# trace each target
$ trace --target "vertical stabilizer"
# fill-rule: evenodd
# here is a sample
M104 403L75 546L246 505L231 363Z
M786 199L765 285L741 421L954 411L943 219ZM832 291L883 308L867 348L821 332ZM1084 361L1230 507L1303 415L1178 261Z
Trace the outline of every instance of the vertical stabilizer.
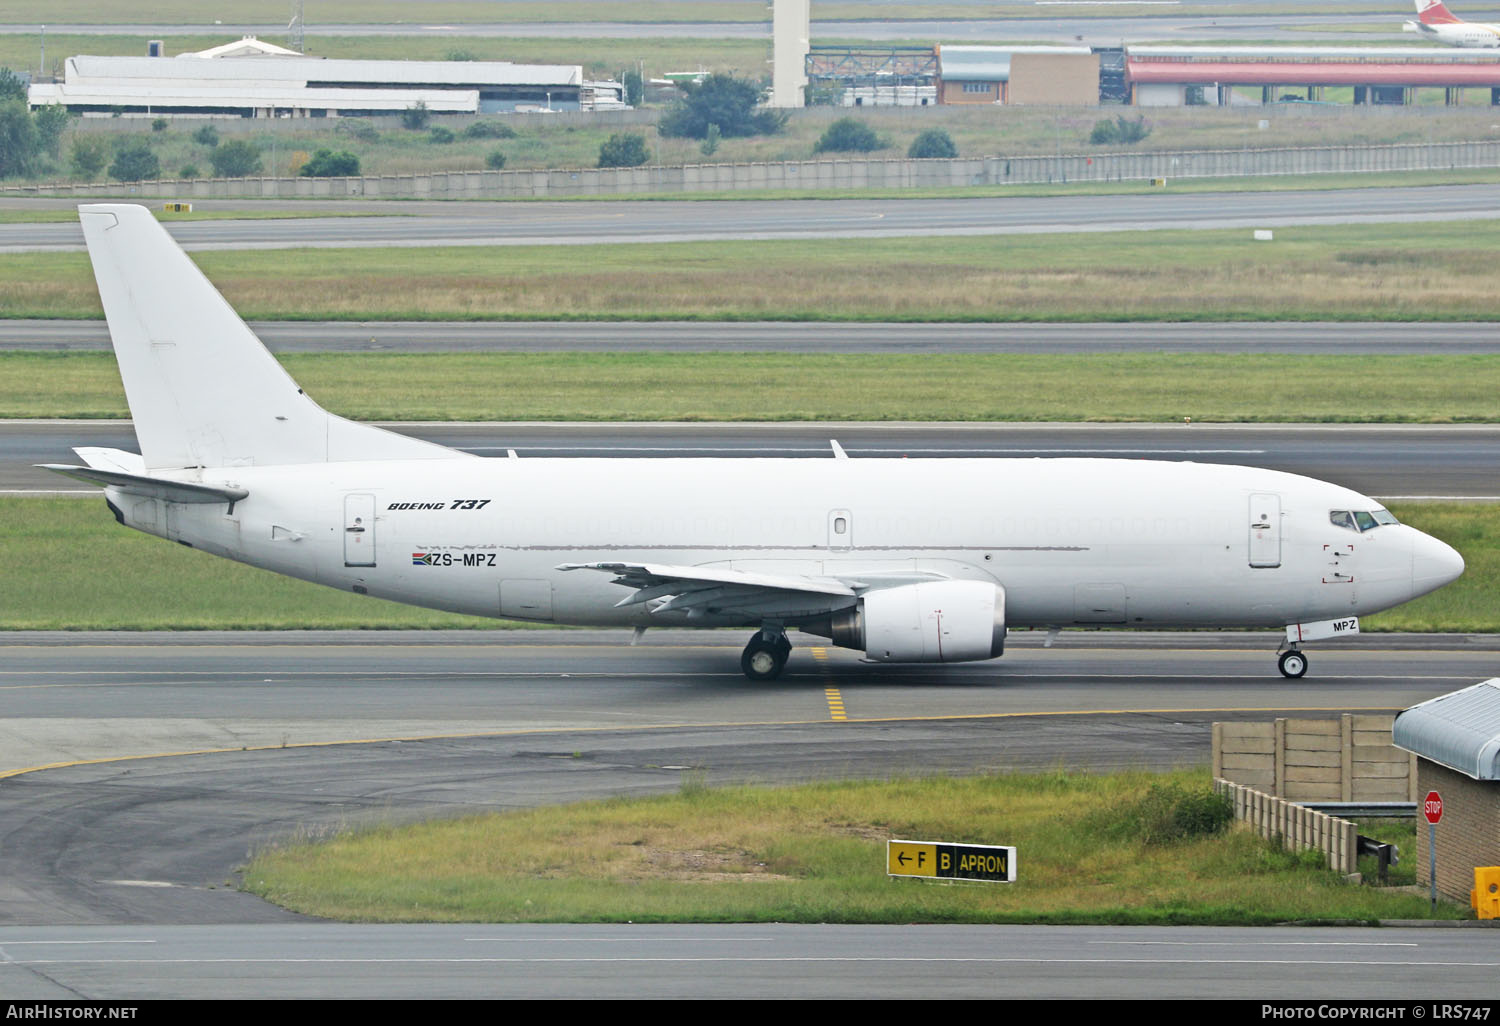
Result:
M78 209L145 466L149 469L314 463L332 461L466 457L462 453L334 416L309 399L179 246L143 206L93 203Z
M1428 25L1450 24L1463 24L1462 20L1453 15L1446 7L1442 0L1414 0L1420 23Z

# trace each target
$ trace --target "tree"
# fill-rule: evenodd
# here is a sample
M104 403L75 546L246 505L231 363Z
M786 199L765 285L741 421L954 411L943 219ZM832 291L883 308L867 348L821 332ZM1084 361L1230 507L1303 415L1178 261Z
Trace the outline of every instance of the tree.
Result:
M760 88L753 82L722 73L715 73L705 77L701 83L684 85L685 96L674 103L658 122L658 131L665 137L705 139L710 125L717 125L722 136L728 138L775 134L785 126L788 116L785 111L755 110L760 97Z
M633 107L640 107L644 97L644 91L641 73L636 69L631 69L624 72L621 80L624 87L624 99L626 104Z
M600 147L598 167L632 167L644 164L650 159L650 153L646 146L644 136L638 133L619 133L613 135Z
M487 168L493 170L500 170L504 168L506 160L505 154L501 151L495 150L486 155L485 162Z
M219 133L214 126L205 124L194 131L192 138L194 142L210 148L217 146L220 140Z
M883 140L867 125L853 118L841 118L832 123L815 145L814 152L868 152L883 148L887 143Z
M418 131L426 128L431 114L424 101L419 101L401 114L403 126L410 130Z
M326 149L320 149L299 169L299 175L307 177L339 177L356 176L360 174L360 162L356 155L347 151L336 152Z
M216 176L228 178L243 177L258 173L263 169L259 147L245 140L230 140L215 147L210 154L210 161Z
M0 178L16 176L27 174L33 168L38 152L37 133L25 100L7 99L0 102Z
M38 108L31 116L36 130L38 148L53 158L58 158L62 134L71 122L74 116L62 104L52 104Z
M958 156L957 147L947 132L941 129L929 129L919 134L908 149L908 157L921 159L942 158L954 158Z
M127 141L119 148L109 170L109 176L119 181L131 182L160 178L160 162L144 140Z
M19 76L9 68L0 68L0 101L15 99L25 102L28 98L28 92L26 86Z
M75 173L84 179L95 180L107 163L108 155L107 144L103 138L96 136L75 137L70 153L70 163Z
M446 127L442 126L435 126L430 129L429 136L429 141L435 144L449 144L455 141L455 133Z

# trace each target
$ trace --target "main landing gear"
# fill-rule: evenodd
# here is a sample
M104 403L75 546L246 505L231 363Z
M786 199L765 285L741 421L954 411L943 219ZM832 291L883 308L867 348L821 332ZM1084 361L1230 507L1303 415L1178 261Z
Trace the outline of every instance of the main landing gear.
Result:
M782 628L764 627L752 637L741 655L741 666L744 673L751 680L772 680L780 675L793 648Z
M1278 668L1284 677L1294 679L1303 677L1308 669L1307 656L1294 647L1281 653L1278 659Z

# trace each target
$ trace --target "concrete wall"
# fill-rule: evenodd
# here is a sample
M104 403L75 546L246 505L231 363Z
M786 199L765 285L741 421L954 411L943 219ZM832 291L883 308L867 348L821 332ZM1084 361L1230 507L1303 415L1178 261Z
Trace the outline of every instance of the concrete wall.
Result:
M1417 799L1416 758L1391 744L1392 715L1344 715L1337 719L1278 719L1272 722L1215 722L1213 729L1213 775L1292 801L1403 802Z
M1468 905L1474 882L1473 870L1477 867L1500 866L1500 782L1477 780L1426 759L1419 758L1417 774L1418 801L1431 789L1440 792L1444 806L1442 819L1435 828L1437 859L1437 889L1444 897ZM1429 881L1428 826L1426 820L1418 815L1415 865L1419 884L1425 889Z
M1214 782L1214 792L1229 797L1237 821L1267 840L1279 840L1287 850L1302 848L1318 850L1324 854L1328 867L1349 877L1357 873L1357 828L1353 822L1299 806L1291 802L1218 777Z
M1194 151L1104 152L1064 156L966 157L949 160L861 158L760 163L656 166L620 169L465 171L339 179L258 178L87 184L65 183L0 187L0 195L130 196L144 198L196 198L360 196L394 198L540 198L579 195L648 194L812 188L834 189L943 187L1089 181L1358 173L1500 166L1500 141L1425 144Z

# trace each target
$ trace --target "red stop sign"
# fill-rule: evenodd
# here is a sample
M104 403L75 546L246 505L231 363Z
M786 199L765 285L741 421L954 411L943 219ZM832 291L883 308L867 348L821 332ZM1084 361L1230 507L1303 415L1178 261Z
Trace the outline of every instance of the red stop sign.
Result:
M1435 791L1429 791L1423 802L1423 814L1429 823L1435 825L1441 820L1443 811L1443 804L1440 794Z

